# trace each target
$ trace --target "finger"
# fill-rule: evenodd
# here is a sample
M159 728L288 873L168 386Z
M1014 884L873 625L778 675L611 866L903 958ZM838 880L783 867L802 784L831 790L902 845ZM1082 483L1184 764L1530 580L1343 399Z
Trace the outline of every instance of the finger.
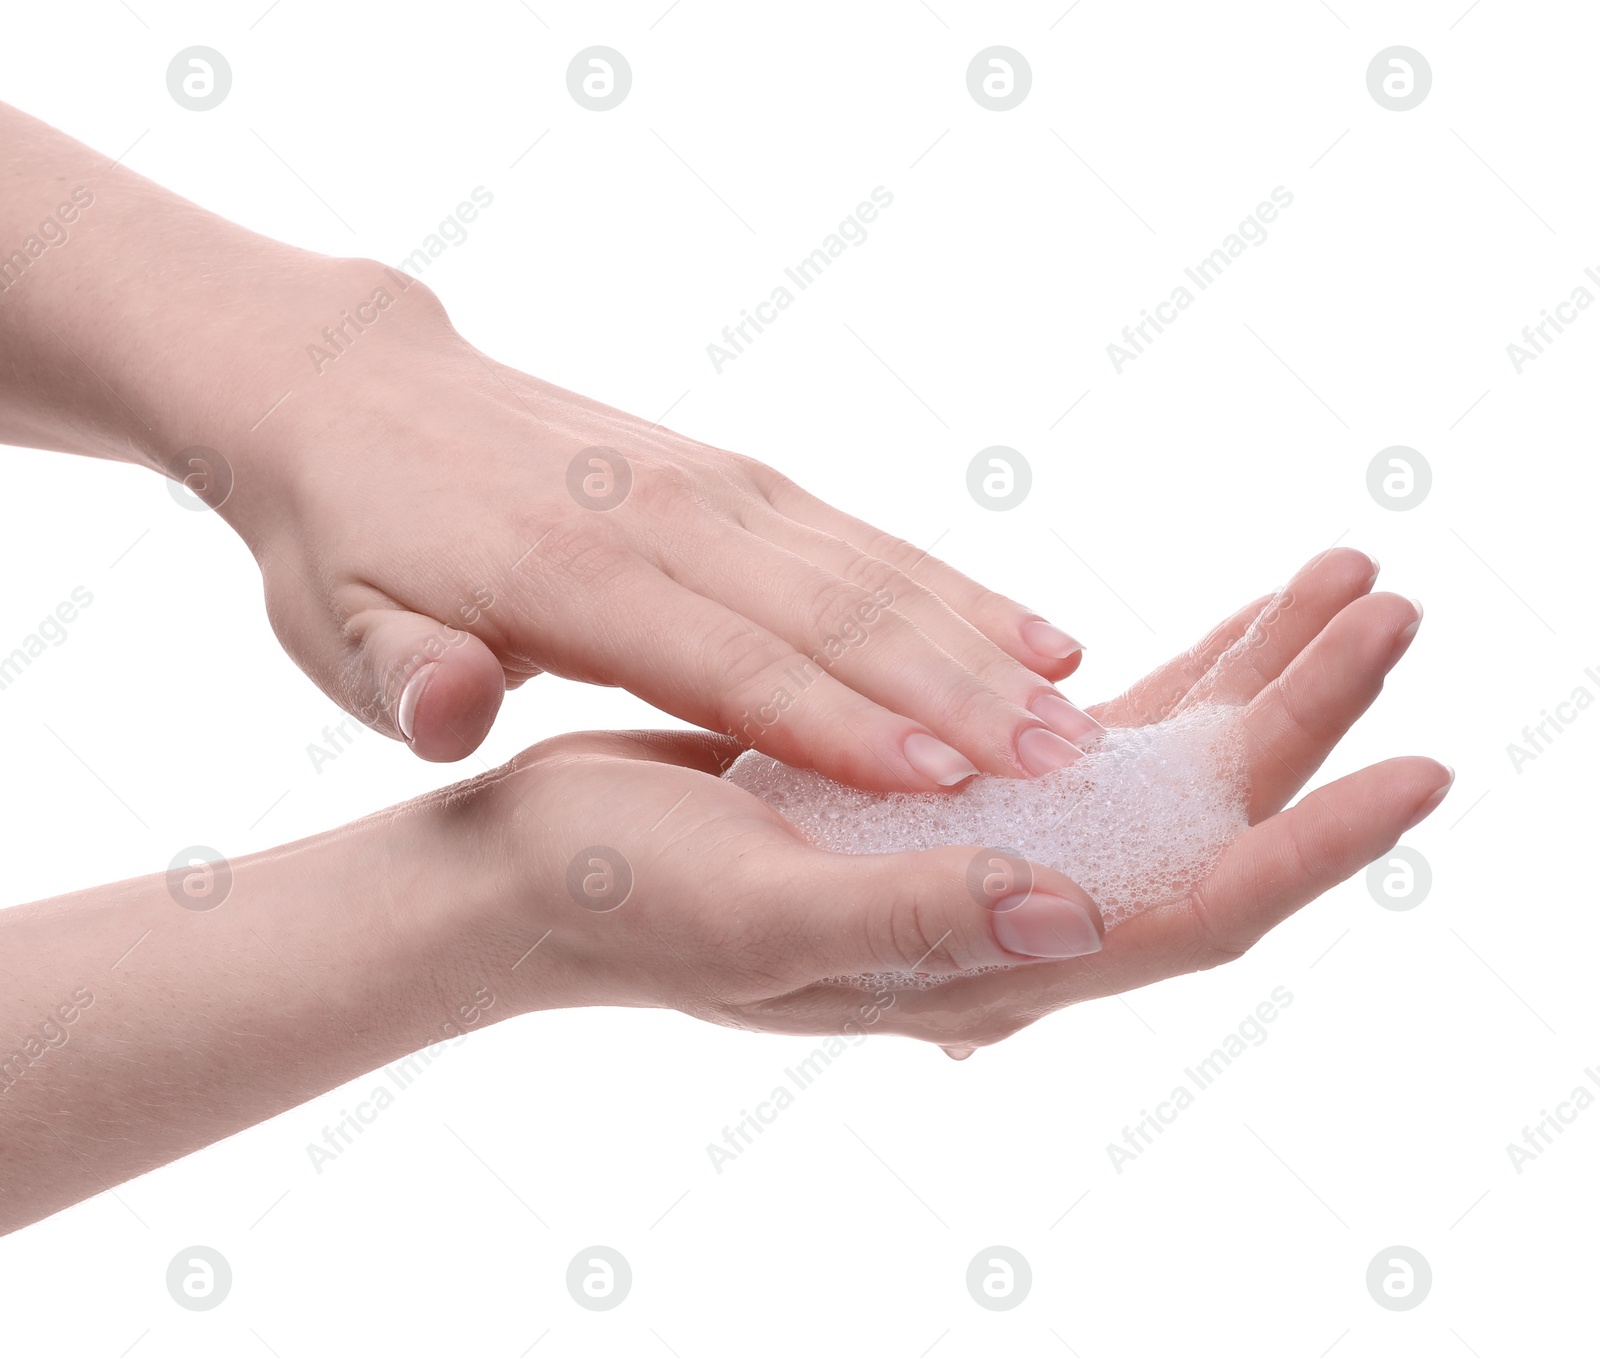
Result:
M504 693L504 674L499 661L480 639L413 612L369 590L354 611L342 618L294 578L285 584L281 572L267 574L269 617L286 650L331 698L371 728L408 744L421 758L442 763L463 758L480 745L497 715Z
M1003 776L1043 775L1076 760L1079 749L1050 730L1044 721L1002 694L927 636L898 607L896 597L886 585L875 591L842 579L819 566L740 527L730 525L699 543L668 568L670 576L763 626L848 687L888 709L914 719L968 757L980 771ZM1025 677L1028 673L972 633L985 650ZM1029 687L1041 695L1052 691L1036 676L1028 676ZM1084 717L1080 739L1099 729Z
M1031 960L1085 955L1100 949L1105 931L1097 905L1069 877L1043 866L1027 864L1000 850L953 847L884 855L835 855L798 844L775 846L762 870L771 881L783 883L775 919L815 979L848 975L943 975L984 967L1014 967Z
M1276 924L1382 855L1441 803L1453 779L1448 769L1430 759L1410 756L1371 766L1317 790L1237 839L1202 886L1190 898L1134 916L1107 933L1101 953L1011 971L958 978L932 989L897 991L886 1029L934 1041L993 1042L1066 1005L1116 994L1238 958Z
M1254 621L1276 596L1268 594L1250 603L1222 622L1198 644L1183 654L1165 663L1117 698L1090 708L1088 712L1105 726L1128 727L1152 724L1166 719L1202 678L1207 675L1219 656L1241 639Z
M1280 676L1257 695L1242 717L1249 764L1249 813L1252 824L1277 812L1313 775L1335 745L1381 692L1385 676L1410 646L1422 619L1416 605L1398 596L1386 593L1362 597L1344 608Z
M1099 732L1099 724L1075 706L1039 675L999 647L930 588L915 581L893 565L832 534L817 530L763 506L765 512L748 513L743 521L751 532L828 573L873 595L890 599L893 610L909 619L927 639L977 677L979 681L1015 705L1033 713L1069 742L1078 742Z
M491 728L504 696L504 673L498 660L483 642L468 632L452 629L431 618L398 609L375 609L353 616L346 629L355 650L351 660L362 692L373 695L384 732L405 741L422 759L446 763L463 758L478 747Z
M903 574L918 581L1005 652L1035 672L1055 681L1074 673L1082 659L1082 645L1037 614L975 582L923 550L836 509L762 464L749 464L751 477L772 508L794 521L837 538L893 566Z
M588 560L581 590L565 587L559 575L543 577L522 603L532 624L554 641L545 668L584 682L619 685L676 717L719 732L794 766L814 768L841 782L875 791L934 791L959 783L977 771L970 761L919 722L882 707L834 678L822 664L740 614L674 581L632 554L618 553L605 561Z
M1370 591L1379 569L1373 559L1353 549L1335 548L1319 555L1300 570L1252 624L1241 639L1218 657L1211 669L1177 707L1177 712L1203 701L1245 705L1281 672L1346 604Z
M1294 806L1260 823L1234 842L1215 869L1187 901L1151 913L1147 939L1130 937L1129 946L1153 945L1173 957L1183 956L1194 962L1184 970L1214 965L1243 954L1271 928L1387 851L1441 803L1453 780L1453 772L1430 758L1412 757L1387 760L1309 793Z

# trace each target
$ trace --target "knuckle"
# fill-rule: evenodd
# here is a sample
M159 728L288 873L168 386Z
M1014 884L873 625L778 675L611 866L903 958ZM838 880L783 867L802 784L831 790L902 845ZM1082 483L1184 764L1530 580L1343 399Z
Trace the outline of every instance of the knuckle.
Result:
M1236 637L1229 645L1216 652L1210 651L1204 642L1190 648L1175 662L1172 683L1174 689L1186 692L1203 681L1228 650L1239 641Z
M1220 928L1202 890L1196 889L1183 899L1181 908L1191 926L1182 958L1183 971L1207 970L1238 960L1247 952L1253 940L1241 941L1232 936L1231 931Z
M864 595L858 587L836 578L826 577L817 582L802 604L801 620L808 636L813 640L834 634L842 626L855 618L864 600Z
M947 883L919 877L914 883L908 897L888 913L876 938L871 941L870 953L886 970L901 972L925 972L939 974L969 970L977 964L972 943L952 921L940 902L940 896L948 894Z
M1239 959L1255 945L1280 911L1271 909L1272 902L1285 894L1284 883L1308 884L1317 881L1319 876L1305 855L1305 846L1297 835L1284 836L1269 854L1253 859L1243 870L1245 879L1229 887L1227 920L1220 919L1203 882L1188 893L1182 904L1190 923L1195 969L1205 969Z
M717 974L716 989L728 999L744 1003L778 996L815 982L828 973L838 942L817 921L814 904L824 885L815 873L814 851L791 846L786 849L761 848L742 854L721 882L728 898L738 903L738 908L717 911L700 943L706 972Z
M1020 607L1009 598L985 587L972 585L960 590L962 610L974 619L997 628L1004 624L1015 625Z
M1306 702L1302 689L1302 684L1292 668L1280 676L1276 682L1281 700L1279 704L1283 722L1287 726L1295 744L1302 747L1313 744L1316 738L1312 717L1316 710L1315 704Z
M938 706L941 722L954 731L984 731L1001 730L1009 733L1016 722L1016 712L994 692L956 662L950 661L950 668L959 673L948 673L941 678Z
M988 689L996 692L1015 691L1033 692L1039 689L1041 682L1039 676L984 638L980 638L977 658L968 665L977 680Z
M878 601L887 595L889 602L887 606L899 607L928 597L928 593L920 586L912 582L895 566L879 557L854 550L838 571L840 578Z
M870 555L903 569L902 563L911 557L920 555L909 542L893 534L883 530L876 530L866 541L864 549Z
M618 583L629 567L632 555L608 541L586 522L558 524L547 531L537 551L548 572L583 590L603 592Z
M785 692L785 668L797 668L802 662L785 666L789 651L782 644L753 632L741 619L733 618L715 627L706 642L710 659L709 672L713 675L716 694L715 711L722 729L737 734L751 711L772 701L776 693ZM803 664L808 667L813 663L806 659Z
M725 677L728 689L736 693L752 688L766 678L770 678L772 670L779 664L782 652L780 644L753 631L739 619L731 619L714 627L709 642L717 672Z
M1014 635L1020 623L1032 614L1006 596L975 583L952 569L947 569L940 574L938 593L944 603L986 636L997 637Z
M1260 649L1265 643L1265 633L1252 630L1219 656L1213 669L1213 680L1220 685L1232 685L1236 684L1257 685L1263 684L1269 676L1260 664Z
M928 552L886 531L879 531L868 539L863 549L868 555L886 563L908 578L912 576L918 567L937 561Z
M733 455L739 469L767 503L780 513L803 506L808 497L806 491L794 480L759 460L740 455Z
M719 450L718 456L723 461L729 475L744 482L768 498L775 492L792 491L798 488L791 480L760 461L745 455Z
M682 514L688 505L703 505L703 496L699 482L692 472L672 461L654 457L636 457L628 459L632 478L628 502L635 513L643 513L650 516Z

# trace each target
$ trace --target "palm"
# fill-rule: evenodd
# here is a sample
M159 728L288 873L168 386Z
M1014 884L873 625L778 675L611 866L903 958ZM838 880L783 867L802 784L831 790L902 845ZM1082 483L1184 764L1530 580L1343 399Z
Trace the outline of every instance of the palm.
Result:
M1221 701L1244 706L1251 829L1231 845L1209 877L1184 900L1157 904L1110 932L1099 954L1063 961L1036 961L921 988L895 988L892 1004L875 1006L861 986L833 978L796 984L784 949L807 941L762 938L764 889L763 874L837 871L837 857L804 847L793 829L760 800L712 775L738 752L725 738L690 733L568 736L555 744L575 757L609 826L650 827L673 808L658 830L626 836L643 891L619 928L654 933L688 968L655 999L720 1022L782 1032L837 1032L868 1003L874 1031L893 1031L947 1044L993 1043L1060 1007L1228 961L1293 912L1390 847L1445 778L1438 764L1419 758L1389 760L1334 782L1283 810L1380 690L1384 676L1407 644L1416 609L1398 595L1370 595L1372 564L1360 553L1335 550L1309 565L1278 595L1243 608L1196 647L1092 712L1107 726L1155 722L1196 701ZM930 956L902 961L935 972L959 969L961 959L941 957L941 940L931 938ZM701 913L683 916L698 879ZM659 947L652 965L681 972ZM699 944L707 929L730 947Z

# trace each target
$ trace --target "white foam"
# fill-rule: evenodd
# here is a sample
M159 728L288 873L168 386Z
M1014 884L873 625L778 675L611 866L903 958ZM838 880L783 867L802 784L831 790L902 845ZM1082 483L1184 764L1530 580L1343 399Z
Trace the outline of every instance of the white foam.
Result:
M813 771L792 768L753 751L744 753L724 776L767 802L815 846L840 853L882 853L958 844L999 848L1066 873L1098 903L1108 929L1138 912L1182 897L1208 874L1229 843L1247 828L1247 784L1238 708L1207 704L1152 726L1108 729L1073 765L1033 781L980 775L949 794L873 794L841 785Z

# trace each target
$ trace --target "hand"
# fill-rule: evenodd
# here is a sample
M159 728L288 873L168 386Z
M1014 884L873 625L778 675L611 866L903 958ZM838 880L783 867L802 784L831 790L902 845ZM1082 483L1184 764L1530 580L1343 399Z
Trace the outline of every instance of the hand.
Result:
M0 155L12 192L0 205L0 225L21 239L38 203L56 203L73 229L72 269L42 269L9 307L0 338L0 440L146 464L184 482L239 530L263 569L269 618L293 657L345 709L431 760L458 760L481 743L507 689L542 671L628 689L674 715L861 787L929 791L981 771L1019 777L1060 768L1094 724L1050 687L1077 667L1081 648L1066 634L913 548L822 503L758 462L714 449L542 382L489 359L456 334L433 292L409 275L363 259L328 259L270 241L203 211L16 110L0 105Z
M964 877L974 846L893 855L843 856L811 849L764 803L714 777L738 751L734 741L676 732L566 736L536 748L468 794L487 808L498 841L518 845L515 898L555 903L538 927L553 930L528 978L552 1003L659 1004L734 1026L798 1033L897 1032L964 1049L995 1042L1054 1009L1237 958L1272 926L1382 853L1441 802L1452 776L1428 758L1393 759L1340 779L1282 810L1376 695L1417 628L1419 611L1402 597L1369 594L1377 569L1360 553L1341 549L1315 559L1279 595L1253 603L1120 698L1093 710L1108 725L1143 724L1205 699L1245 705L1252 825L1189 897L1143 912L1105 936L1092 903L1064 876L1036 864L1034 894L1016 910L987 911L969 895ZM876 973L952 973L995 964L1006 969L876 995L835 977ZM614 904L625 876L632 882L615 909L585 909L564 888L572 857L597 894L591 905ZM1039 960L1022 954L1041 933L1072 960ZM628 866L609 876L599 844Z
M437 300L420 283L364 260L333 265L271 301L270 349L256 342L225 400L236 484L221 509L251 545L264 573L269 616L288 651L339 704L431 760L458 760L484 739L507 688L543 671L598 684L620 685L675 716L862 788L929 791L982 771L1021 778L1070 763L1094 723L1050 686L1078 667L1079 644L1020 605L990 593L920 550L827 506L761 463L698 443L495 363L455 334ZM381 291L394 299L336 355L319 327ZM287 386L293 393L254 433L239 434ZM306 340L328 355L308 363Z
M997 1040L1058 1007L1234 958L1277 921L1380 853L1440 802L1449 774L1428 759L1389 760L1280 809L1374 696L1418 621L1414 607L1391 595L1367 596L1373 569L1359 553L1332 552L1300 574L1283 594L1242 611L1199 646L1099 712L1106 722L1151 720L1203 695L1247 704L1253 826L1191 895L1132 918L1104 936L1095 907L1066 877L1039 866L1025 904L991 911L967 892L971 847L853 858L812 849L765 804L715 775L739 748L731 739L694 732L566 736L537 747L500 771L307 841L232 861L226 874L170 872L0 912L0 940L18 981L0 992L0 1027L14 1056L0 1075L0 1232L25 1223L252 1124L390 1061L526 1010L596 1004L673 1007L722 1024L856 1041L869 1032L898 1032L942 1043L955 1054ZM838 977L917 972L944 977L979 965L1000 968L923 990L891 981L865 990ZM110 972L105 959L126 940L138 945ZM182 1061L173 1062L174 1015L182 1015Z

